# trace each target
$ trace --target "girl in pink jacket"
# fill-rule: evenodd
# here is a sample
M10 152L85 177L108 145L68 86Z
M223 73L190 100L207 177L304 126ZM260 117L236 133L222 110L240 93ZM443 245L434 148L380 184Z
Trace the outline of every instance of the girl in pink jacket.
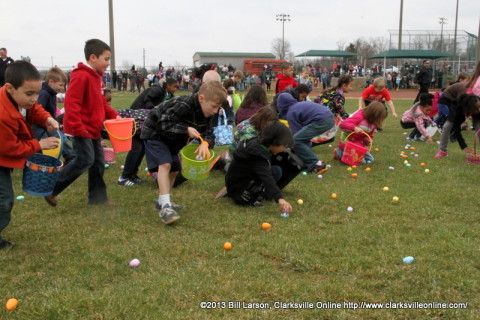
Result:
M432 143L433 139L427 134L426 128L430 125L434 126L434 122L429 115L432 109L432 100L434 97L432 94L424 93L419 96L419 102L416 103L409 109L404 113L400 122L402 128L406 129L411 128L415 128L406 139L408 141L414 141L418 140L422 134L425 138L427 143Z

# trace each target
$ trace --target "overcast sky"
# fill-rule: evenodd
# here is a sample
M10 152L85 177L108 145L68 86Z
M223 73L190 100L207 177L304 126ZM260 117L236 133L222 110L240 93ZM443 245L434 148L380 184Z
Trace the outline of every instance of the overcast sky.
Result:
M157 65L161 61L166 65L192 65L194 52L271 52L272 40L282 37L282 23L276 20L276 14L282 13L289 14L291 21L285 22L285 39L289 41L293 52L298 54L311 49L327 50L336 49L338 41L350 42L359 38L382 37L389 38L388 30L399 30L400 0L345 0L341 1L325 0L244 0L228 1L206 0L178 0L172 1L150 0L114 0L115 48L117 69L122 69L123 65L143 66L143 49L145 49L145 63L147 67ZM108 0L1 0L0 19L0 47L7 47L9 56L15 59L29 55L33 64L40 68L52 67L52 63L61 67L68 67L84 60L83 53L84 42L88 39L100 38L109 44ZM454 30L456 0L404 0L403 30L440 30L439 17L448 18L443 30ZM458 30L464 30L477 35L479 27L480 0L459 0Z

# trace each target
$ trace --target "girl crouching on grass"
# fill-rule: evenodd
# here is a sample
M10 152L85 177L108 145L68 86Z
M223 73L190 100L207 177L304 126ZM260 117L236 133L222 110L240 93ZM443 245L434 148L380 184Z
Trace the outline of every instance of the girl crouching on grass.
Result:
M342 158L345 146L345 142L344 141L347 134L354 133L349 136L348 140L367 148L373 140L373 135L376 129L383 126L383 123L387 116L387 111L383 104L377 101L374 101L364 108L358 110L348 118L341 122L339 128L344 131L338 144L338 148L334 149L334 158L338 160ZM360 163L369 163L374 161L374 157L368 151Z
M419 102L415 103L413 106L404 113L400 122L402 128L406 129L411 128L415 128L410 134L406 141L410 142L419 140L420 136L423 135L427 143L432 143L433 139L427 134L426 127L430 125L434 126L434 122L429 115L432 109L433 104L432 99L435 97L431 94L423 93L419 95Z
M288 147L293 145L293 137L290 131L286 126L279 122L274 122L261 131L258 137L242 141L239 144L233 155L233 159L225 178L228 196L232 198L235 203L239 205L254 206L259 206L263 200L274 200L279 203L281 213L292 213L292 206L284 198L281 190L276 183L282 176L282 170L280 166L271 166L271 156L282 152Z

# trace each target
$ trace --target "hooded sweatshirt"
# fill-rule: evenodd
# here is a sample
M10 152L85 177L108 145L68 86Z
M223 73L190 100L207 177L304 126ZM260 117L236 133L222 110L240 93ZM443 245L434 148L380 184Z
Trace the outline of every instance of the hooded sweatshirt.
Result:
M418 102L417 102L409 109L403 114L402 119L401 121L405 123L415 123L416 127L424 137L428 136L428 134L424 126L425 121L429 122L433 124L433 122L431 118L423 113L420 106Z
M244 140L239 143L237 148L234 152L232 161L225 177L225 181L228 193L233 199L240 196L243 191L247 189L251 181L262 182L265 187L265 194L267 198L271 198L278 202L283 196L272 175L271 170L271 162L270 164L271 155L270 151L259 143L257 138L253 138L248 140Z
M288 77L283 74L283 73L277 75L276 94L286 89L294 88L298 86L298 84L295 79L294 77L288 76Z
M277 105L280 115L286 115L285 120L286 118L293 133L300 131L304 127L314 122L319 122L331 119L333 122L333 115L330 110L326 107L317 103L306 101L299 102L288 93L278 95Z

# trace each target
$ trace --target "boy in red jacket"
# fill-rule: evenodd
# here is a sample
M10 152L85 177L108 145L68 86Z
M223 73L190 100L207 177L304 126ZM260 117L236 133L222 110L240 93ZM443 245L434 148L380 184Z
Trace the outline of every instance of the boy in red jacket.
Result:
M275 92L277 94L282 91L286 89L289 89L297 87L299 83L296 82L294 77L293 76L293 64L288 62L284 62L281 67L283 73L277 75L276 89Z
M11 172L13 168L24 169L27 157L43 149L52 149L58 147L58 141L54 136L39 141L33 138L31 124L43 125L49 130L58 129L58 124L49 113L36 103L42 84L40 75L37 69L29 63L24 61L16 61L7 68L5 74L6 85L0 89L0 137L1 141L0 146L0 233L7 227L11 219L14 200L14 195L11 178ZM0 237L0 249L12 247L12 243Z
M83 173L88 170L88 204L95 205L109 203L107 198L106 185L103 178L105 167L103 150L100 132L105 119L119 118L117 112L111 108L102 94L102 76L110 64L111 50L107 44L97 39L91 39L86 42L84 51L87 64L79 63L77 68L72 71L70 83L66 94L64 106L65 112L63 124L65 134L72 136L73 146L77 157L66 165L60 174L52 194L44 198L52 206L57 206L57 196Z

